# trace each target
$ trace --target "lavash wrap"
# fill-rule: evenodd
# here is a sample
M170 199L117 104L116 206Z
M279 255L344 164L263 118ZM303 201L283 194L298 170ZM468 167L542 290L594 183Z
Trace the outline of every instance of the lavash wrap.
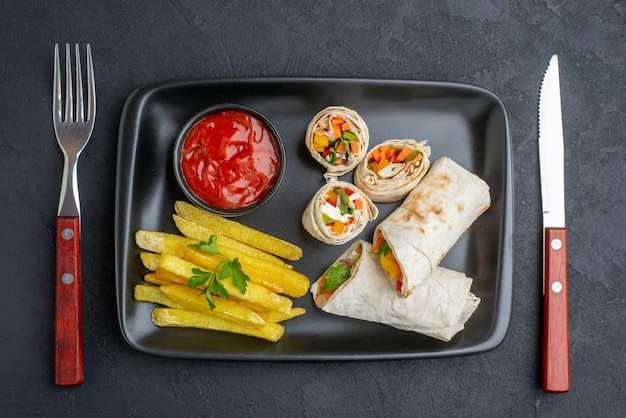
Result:
M473 280L462 273L444 268L438 267L418 285L408 297L401 297L394 289L375 256L370 253L371 244L362 240L357 240L349 246L332 265L332 267L348 257L353 257L359 245L363 246L361 255L351 270L350 278L334 291L327 301L316 297L321 290L322 278L313 283L310 290L317 306L324 311L331 314L384 324L398 329L420 333L446 342L451 340L453 336L463 329L468 320L478 307L481 300L470 291Z
M364 120L355 110L342 106L328 106L316 114L308 124L305 136L305 144L313 158L325 167L326 171L325 178L338 177L347 173L356 167L365 156L369 145L369 130ZM360 144L359 150L356 154L349 153L347 164L335 165L326 160L313 146L313 139L315 134L325 135L332 138L333 131L331 121L334 116L341 116L350 126L350 131L356 135Z
M412 151L420 151L424 158L420 161L415 159L408 162L402 163L399 169L391 171L391 166L377 174L368 167L368 156L361 161L355 170L354 175L354 183L362 190L375 202L387 203L397 201L407 196L410 191L414 189L427 172L430 166L430 159L431 151L430 147L425 145L426 141L418 142L412 139L390 139L376 146L369 150L367 155L369 156L374 149L384 146L388 146L398 148L406 148Z
M381 233L389 246L402 271L403 281L400 293L406 297L432 273L451 248L461 236L483 212L487 210L491 203L489 187L485 181L465 169L448 157L442 157L433 163L429 172L409 194L401 205L376 227L374 237Z
M377 208L367 195L352 183L331 179L319 189L310 201L304 211L302 217L302 224L305 230L309 232L313 237L327 244L336 245L344 244L355 237L364 230L368 222L377 218L379 212ZM336 187L348 188L359 194L363 202L363 209L359 211L355 211L355 221L351 224L346 226L346 229L341 233L335 233L323 222L321 208L324 203L327 191L331 190Z

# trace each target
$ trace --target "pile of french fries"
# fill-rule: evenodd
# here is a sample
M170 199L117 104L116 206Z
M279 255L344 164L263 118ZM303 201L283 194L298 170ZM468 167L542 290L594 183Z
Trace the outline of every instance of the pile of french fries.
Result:
M176 201L174 221L181 235L157 231L138 230L135 235L135 241L142 250L140 257L143 264L149 271L144 277L146 284L137 284L134 290L134 298L138 301L154 303L165 307L152 310L152 322L159 327L188 327L229 332L262 338L276 343L284 334L284 327L281 322L305 313L305 308L293 307L290 297L297 298L303 296L309 291L310 280L283 260L295 261L302 256L302 250L295 245L232 220L221 217L182 201ZM222 258L189 245L203 241L208 242L212 236L216 236L220 254L230 259L237 258L243 271L249 278L245 293L241 293L233 284L230 277L220 280L228 294L228 299L212 296L215 307L211 308L201 288L191 288L186 286L196 267L205 271L215 271Z

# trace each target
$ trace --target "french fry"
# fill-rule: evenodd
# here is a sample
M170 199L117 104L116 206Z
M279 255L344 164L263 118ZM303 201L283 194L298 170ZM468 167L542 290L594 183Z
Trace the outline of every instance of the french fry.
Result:
M184 218L201 225L208 229L216 232L280 257L293 261L298 260L302 255L302 249L293 244L263 232L254 229L232 220L221 217L183 201L177 201L175 204L175 210L178 215Z
M232 300L227 300L217 297L212 298L216 309L211 309L204 295L201 295L197 289L193 289L179 284L161 285L160 291L167 297L181 306L182 308L200 312L218 315L223 318L247 327L259 328L265 324L265 320L251 309Z
M259 259L225 246L219 246L219 239L218 245L222 254L227 257L233 259L237 257L243 269L250 277L254 276L260 280L265 280L274 283L276 287L282 289L277 293L283 293L292 297L300 297L305 295L308 291L310 287L310 282L308 278L295 270L289 269L274 265L265 260Z
M173 218L176 225L179 230L185 237L200 241L209 241L212 235L216 235L220 244L240 251L245 253L274 263L289 268L293 268L278 257L267 252L251 246L231 238L225 235L217 233L203 226L175 214L174 213Z
M310 283L307 277L295 271L284 259L295 261L302 256L302 250L295 245L228 219L223 218L179 200L175 205L176 214L172 215L180 234L146 230L138 230L135 234L135 241L140 250L140 261L149 272L143 276L146 284L135 285L134 296L137 301L158 304L165 307L152 310L152 321L158 327L186 327L224 331L261 338L275 342L284 335L284 327L278 323L306 313L304 308L292 307L292 301L279 293L294 297L301 297L309 291ZM197 275L208 280L218 280L228 295L225 299L213 294L211 306L202 290L205 285L194 288L187 287L191 277ZM248 276L245 291L241 292L233 282L233 277L242 281L241 272ZM233 269L233 275L220 280L219 271L222 267ZM208 248L196 246L201 241L207 241ZM196 268L202 271L194 273Z
M267 309L274 310L287 314L291 314L292 300L277 294L262 286L252 283L248 283L245 294L240 293L238 289L232 284L232 279L228 278L229 279L222 280L221 283L229 294L229 296L236 300L244 300L253 306L252 307L256 306Z
M145 302L154 303L173 308L184 308L184 306L174 301L164 294L161 290L159 286L147 285L140 285L135 285L134 292L134 296L135 300Z
M168 284L172 281L157 277L156 271L144 275L144 281L153 285L159 286L164 284Z
M212 314L196 312L182 309L162 308L155 308L152 313L152 320L154 324L160 327L170 327L197 328L211 330L223 331L261 338L273 342L278 341L284 333L284 328L282 325L268 322L259 328L254 328L246 327L224 319Z
M289 315L276 311L269 311L257 312L259 316L267 322L272 322L277 323L285 321L304 314L306 313L306 309L299 307L292 307L291 312Z
M253 328L259 328L265 324L265 320L250 308L233 301L215 297L213 299L216 307L212 311L204 297L202 297L197 289L192 289L182 285L170 283L172 284L159 286L147 285L136 285L134 289L134 300L158 304L172 308L184 309L212 314L219 316L225 319L241 325Z
M224 245L221 239L227 237L219 237L218 244L220 251L228 258L240 257L245 258L245 263L248 267L243 269L252 281L267 288L276 293L284 293L290 296L299 297L303 295L308 291L309 283L308 279L299 273L267 260L253 257ZM198 241L177 235L156 231L139 230L135 235L137 244L140 248L155 253L176 255L201 267L214 271L222 260L218 255L204 252L188 245L198 243ZM141 258L149 269L153 269L159 258L151 253L144 253Z
M160 284L167 284L174 283L184 285L188 283L189 278L171 272L160 267L158 267L154 273L157 280L161 282Z
M140 230L135 233L135 241L139 248L153 253L178 255L178 250L181 245L197 244L199 241L178 235L157 231Z
M155 271L159 264L162 255L158 254L151 253L145 252L141 252L140 254L140 258L145 268L151 271Z
M207 270L215 270L223 259L214 254L208 253L196 248L185 246L179 248L180 258L191 262ZM276 293L283 293L283 289L280 284L270 278L260 276L250 271L242 266L242 269L248 276L252 282L263 286ZM222 252L225 247L220 247L220 252ZM276 265L275 266L279 268L283 268ZM274 263L268 262L270 264Z
M229 296L237 300L243 300L250 304L264 308L290 314L292 303L290 299L277 294L262 286L251 282L247 283L246 293L242 294L233 283L231 278L227 278L219 281L223 285ZM172 255L164 254L161 258L159 265L160 268L181 278L188 278L194 275L192 269L200 267L195 264Z

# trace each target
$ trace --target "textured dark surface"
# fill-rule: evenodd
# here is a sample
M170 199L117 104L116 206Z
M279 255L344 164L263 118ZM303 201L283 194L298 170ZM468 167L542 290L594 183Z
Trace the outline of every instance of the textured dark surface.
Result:
M119 415L123 416L176 415L273 416L535 416L621 416L626 407L626 282L624 278L626 246L624 160L626 68L626 4L622 1L568 2L544 1L393 1L374 5L363 2L247 2L239 1L25 2L9 0L0 4L0 161L0 238L3 290L0 294L0 403L3 415ZM139 86L163 80L248 76L306 76L388 78L464 82L492 90L503 101L509 114L514 156L515 194L515 293L511 325L504 343L486 354L439 360L342 363L252 363L197 361L162 358L137 352L124 342L116 319L113 223L117 135L122 107L129 94ZM83 215L83 261L86 383L76 388L55 388L52 379L54 232L62 159L53 136L50 112L53 43L90 42L94 52L99 103L95 133L80 160L80 181ZM566 144L566 191L570 288L571 392L560 395L545 395L540 388L541 306L541 227L537 155L537 95L542 74L552 54L559 54Z

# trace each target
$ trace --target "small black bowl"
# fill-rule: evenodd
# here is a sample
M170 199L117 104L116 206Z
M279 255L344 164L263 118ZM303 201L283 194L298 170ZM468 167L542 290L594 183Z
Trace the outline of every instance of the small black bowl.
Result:
M286 156L283 142L273 124L262 114L254 109L243 105L226 103L218 105L212 106L196 114L186 122L177 136L173 151L173 166L176 179L180 187L188 199L195 204L213 213L226 217L234 217L248 214L257 209L269 201L275 194L278 190L285 172L286 162ZM183 173L181 151L186 140L191 130L200 122L209 116L226 111L235 111L244 113L255 118L265 126L270 134L271 139L278 154L278 171L273 183L263 196L250 204L240 207L232 209L224 209L211 204L194 192L188 183Z

